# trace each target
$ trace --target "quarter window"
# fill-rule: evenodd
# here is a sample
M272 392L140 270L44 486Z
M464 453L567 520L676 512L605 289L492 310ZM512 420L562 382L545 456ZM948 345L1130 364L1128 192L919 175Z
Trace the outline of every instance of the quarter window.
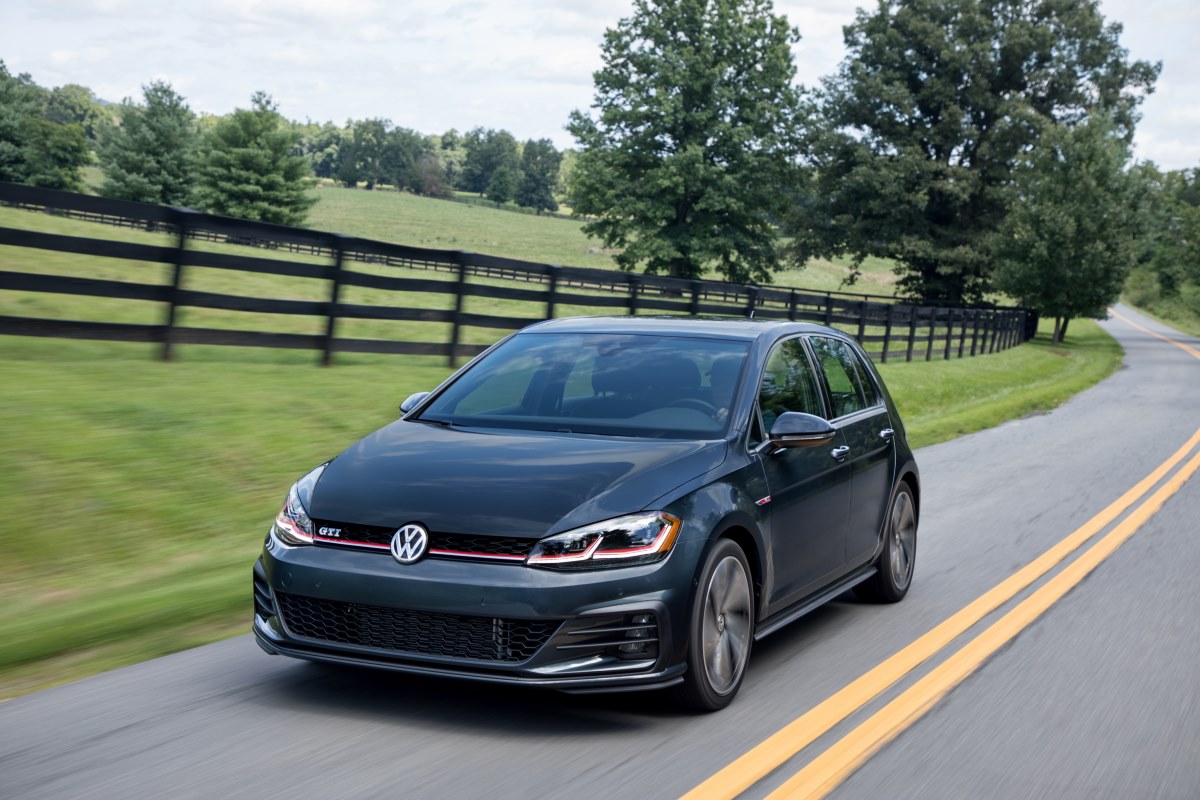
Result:
M769 431L778 415L787 412L801 412L823 416L824 411L813 369L800 339L791 339L776 346L768 359L760 387L759 400L764 428Z

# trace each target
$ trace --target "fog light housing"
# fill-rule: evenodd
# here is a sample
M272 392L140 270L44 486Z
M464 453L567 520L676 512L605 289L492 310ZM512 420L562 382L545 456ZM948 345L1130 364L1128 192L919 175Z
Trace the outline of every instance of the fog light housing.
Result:
M633 626L626 631L625 638L633 641L620 644L617 649L622 656L633 656L648 657L657 655L657 624L654 614L636 614L628 618L627 624Z

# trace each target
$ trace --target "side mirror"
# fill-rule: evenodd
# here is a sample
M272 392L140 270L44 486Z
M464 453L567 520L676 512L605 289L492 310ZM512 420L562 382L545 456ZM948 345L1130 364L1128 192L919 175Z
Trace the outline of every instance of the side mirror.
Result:
M773 424L768 437L768 443L773 451L793 447L815 447L827 444L836 436L836 430L827 420L810 414L799 412L785 412L778 417Z
M420 404L423 400L429 396L430 392L418 392L411 395L400 404L399 409L402 414L406 414Z

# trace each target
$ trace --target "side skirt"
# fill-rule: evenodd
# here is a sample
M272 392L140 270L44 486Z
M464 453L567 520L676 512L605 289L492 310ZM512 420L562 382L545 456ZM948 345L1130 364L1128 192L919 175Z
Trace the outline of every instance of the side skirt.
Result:
M754 640L758 641L768 636L876 574L876 567L871 563L843 578L826 589L779 613L773 615L759 624L754 635Z

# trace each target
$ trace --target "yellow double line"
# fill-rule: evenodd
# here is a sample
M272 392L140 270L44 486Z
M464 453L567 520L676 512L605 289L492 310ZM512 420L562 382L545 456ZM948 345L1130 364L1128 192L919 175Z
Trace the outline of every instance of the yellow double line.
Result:
M683 800L736 797L874 698L1064 560L1140 500L1189 454L1200 441L1199 428L1181 448L1121 497L1039 557L910 644L759 744L688 793ZM847 778L877 750L909 726L1077 584L1146 522L1200 467L1199 452L1116 527L1009 612L787 780L768 798L821 798ZM1113 311L1115 316L1200 358L1200 351L1161 336Z

